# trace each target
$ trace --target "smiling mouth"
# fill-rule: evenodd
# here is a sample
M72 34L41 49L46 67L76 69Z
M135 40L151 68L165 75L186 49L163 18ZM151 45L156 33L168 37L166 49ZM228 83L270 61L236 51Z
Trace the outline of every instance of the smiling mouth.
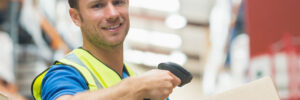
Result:
M119 29L122 25L122 23L115 25L106 27L102 27L102 29L110 31L113 31Z

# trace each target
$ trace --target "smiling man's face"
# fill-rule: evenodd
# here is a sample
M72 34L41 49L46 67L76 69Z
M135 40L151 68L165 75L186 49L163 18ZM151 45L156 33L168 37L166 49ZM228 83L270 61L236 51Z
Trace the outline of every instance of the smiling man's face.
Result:
M129 4L128 0L79 0L78 3L79 8L78 9L72 8L70 10L70 14L72 18L76 25L80 27L82 31L84 44L87 42L97 47L114 47L118 46L122 44L128 32L129 28L129 21L128 8Z

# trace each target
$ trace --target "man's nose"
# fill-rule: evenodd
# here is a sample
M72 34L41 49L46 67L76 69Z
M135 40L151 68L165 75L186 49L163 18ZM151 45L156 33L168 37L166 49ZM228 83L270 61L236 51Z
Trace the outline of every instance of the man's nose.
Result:
M109 22L113 22L117 21L120 15L120 14L116 7L110 3L111 4L108 4L105 10L106 20Z

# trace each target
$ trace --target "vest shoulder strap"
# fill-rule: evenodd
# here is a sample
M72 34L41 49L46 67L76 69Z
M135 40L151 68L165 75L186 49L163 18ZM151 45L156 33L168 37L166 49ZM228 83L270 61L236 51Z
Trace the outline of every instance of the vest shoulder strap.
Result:
M35 99L36 100L41 100L41 87L42 81L45 75L48 71L49 68L47 69L37 76L34 80L31 87L32 94Z
M72 67L79 71L80 74L82 75L86 82L88 86L89 90L93 91L99 89L97 88L102 88L102 85L98 82L97 81L95 76L93 75L92 74L88 69L73 62L67 59L62 59L57 62L64 64L62 65L67 65Z

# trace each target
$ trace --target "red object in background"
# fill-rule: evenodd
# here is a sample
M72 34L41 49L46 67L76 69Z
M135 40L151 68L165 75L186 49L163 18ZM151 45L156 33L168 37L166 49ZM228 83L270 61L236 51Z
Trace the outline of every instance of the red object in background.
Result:
M298 58L296 58L300 56L300 0L246 0L246 12L245 10L246 32L248 33L250 40L250 55L251 59L264 54L270 54L270 57L274 60L274 53L282 52L286 55L287 63L288 84L289 94L288 100L300 100L300 67ZM272 46L278 43L280 40L282 45L281 49L275 50ZM274 62L270 65L273 66L272 71L273 79L276 74L276 70L274 66Z
M300 37L300 0L246 0L246 30L249 35L250 39L250 54L251 58L258 55L263 54L265 54L268 50L268 46L269 46L278 41L282 38L285 33L290 33L292 37ZM295 47L300 49L300 46Z

